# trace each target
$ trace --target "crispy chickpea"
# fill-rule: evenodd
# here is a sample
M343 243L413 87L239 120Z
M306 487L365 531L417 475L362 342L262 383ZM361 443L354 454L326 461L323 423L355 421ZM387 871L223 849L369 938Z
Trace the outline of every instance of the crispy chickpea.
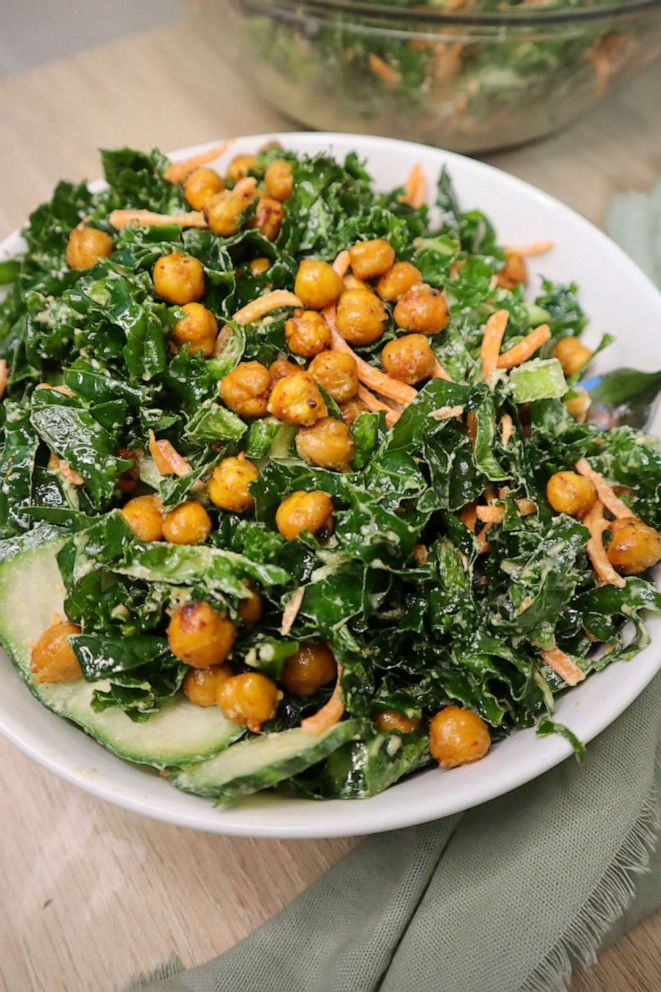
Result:
M145 495L135 497L127 502L121 511L126 521L139 540L146 542L153 542L163 540L163 515L161 499L155 495Z
M363 401L357 398L354 398L340 405L340 410L344 423L350 428L362 413L368 412L368 408Z
M225 405L240 416L248 418L263 417L267 414L268 401L272 385L272 380L269 370L263 365L256 361L249 361L240 363L221 380L220 387L220 394Z
M326 493L319 491L306 492L296 491L289 496L279 505L275 519L277 528L280 534L287 540L294 540L304 531L309 531L312 535L324 531L331 532L333 523L333 504L331 499Z
M280 681L288 692L305 697L313 695L320 687L336 681L337 675L337 665L332 653L326 644L303 642L295 653L286 660L282 670Z
M301 367L283 358L275 360L269 367L269 371L274 384L285 377L301 371Z
M236 628L229 618L223 616L207 602L198 601L188 603L177 608L172 615L167 630L167 637L170 650L178 659L194 668L209 668L221 664L230 653L236 637Z
M218 690L217 704L226 719L246 726L255 733L259 732L262 723L272 719L275 715L280 694L274 682L260 672L245 672L223 681Z
M329 327L323 317L315 310L295 310L293 317L286 320L285 329L285 337L290 350L295 354L308 358L318 355L331 346L331 336Z
M310 427L302 428L297 432L295 440L296 449L299 455L311 464L328 469L341 471L347 468L355 453L355 445L349 429L343 421L332 417L326 417Z
M241 621L248 626L252 626L259 622L262 616L263 610L263 603L261 595L247 583L244 583L250 595L240 600L237 610L238 615Z
M185 179L183 185L184 196L193 210L201 211L211 198L224 190L225 186L223 179L211 169L202 167L194 170Z
M198 302L186 303L182 308L187 315L176 322L172 331L173 337L180 347L188 343L191 353L200 353L205 357L210 357L214 352L218 331L217 320L211 311Z
M424 283L415 285L400 297L395 307L393 315L398 327L422 334L433 335L445 329L449 319L447 304L444 295L438 290Z
M338 303L336 314L336 324L338 332L348 342L353 345L364 345L374 343L383 333L387 320L387 313L383 303L375 294L366 292L362 290L350 290L342 293Z
M356 360L352 355L337 351L325 351L315 357L310 364L308 371L314 378L338 404L346 403L356 395L358 388L358 372Z
M596 489L591 480L571 471L561 471L553 474L547 482L546 491L547 498L553 509L559 513L564 513L580 519L587 514L594 504L596 497Z
M377 730L383 733L392 734L409 734L420 728L421 720L417 718L410 718L394 710L385 710L376 714L372 721Z
M577 337L569 336L561 339L555 346L553 352L554 357L560 361L566 376L572 376L581 370L590 360L592 356L592 351L581 343Z
M607 555L610 562L618 571L625 575L634 575L653 567L661 560L661 534L634 516L625 518L617 518L609 524L612 538L607 548Z
M257 161L255 155L243 154L234 157L230 163L228 168L227 177L231 182L237 182L241 179L246 177L251 172L256 171Z
M349 250L352 273L361 280L369 280L382 275L391 268L395 261L395 251L389 243L381 238L358 242Z
M446 707L434 716L429 725L429 748L432 756L442 768L448 769L484 758L490 747L490 737L487 725L475 712L451 705Z
M279 200L269 196L261 196L258 201L254 217L252 218L249 226L256 227L269 241L275 241L280 231L284 218L284 208Z
M204 295L205 285L204 269L198 259L174 250L171 254L159 257L153 269L153 280L156 293L168 302L173 304L184 305L199 299Z
M253 276L258 276L264 274L271 266L271 261L265 257L259 257L250 261L249 264L250 271Z
M85 270L94 266L101 258L111 256L113 245L112 236L96 228L80 225L71 231L66 248L65 258L69 268L77 270Z
M291 196L293 191L293 176L291 163L282 159L278 159L271 162L267 168L264 177L264 182L266 190L269 196L274 198L279 201L284 202L288 200Z
M130 495L137 487L139 483L139 457L137 452L126 448L119 448L117 452L118 457L132 461L132 466L120 474L117 480L118 489L125 495Z
M380 297L387 302L396 302L415 285L422 282L421 272L411 263L406 261L399 261L384 273L377 283L376 290Z
M410 385L415 385L431 375L436 365L436 359L426 336L422 334L414 333L405 335L386 344L382 351L381 358L384 369L391 376Z
M238 187L232 190L225 190L212 196L204 205L203 212L210 229L219 236L227 237L237 233L240 227L243 213L253 201L256 195L254 186L248 183L244 186Z
M308 259L304 259L300 264L296 276L294 290L305 308L318 310L335 302L340 295L342 288L342 281L331 265L325 262Z
M298 371L279 380L274 386L268 402L268 412L287 423L303 426L311 426L320 419L327 416L327 407L315 381L309 373L302 371Z
M254 502L249 487L259 476L259 472L255 465L241 452L238 456L225 458L214 468L208 484L208 495L213 504L222 509L237 513L245 512L253 508Z
M219 686L234 674L228 666L222 664L211 668L190 668L184 677L182 684L183 691L187 698L197 706L208 707L216 705L216 700Z
M497 275L496 282L499 287L512 290L515 286L525 284L527 280L527 270L525 260L521 253L508 247L505 251L505 264L503 268Z
M211 532L212 524L209 515L205 509L199 502L192 500L187 500L165 515L162 526L163 536L167 542L182 545L196 545L205 542Z
M34 684L51 683L61 683L74 681L82 677L80 666L68 638L81 633L80 627L68 622L59 621L46 628L32 648L30 666Z
M349 271L342 279L342 287L343 291L352 290L361 290L369 292L374 292L372 286L368 283L358 278Z

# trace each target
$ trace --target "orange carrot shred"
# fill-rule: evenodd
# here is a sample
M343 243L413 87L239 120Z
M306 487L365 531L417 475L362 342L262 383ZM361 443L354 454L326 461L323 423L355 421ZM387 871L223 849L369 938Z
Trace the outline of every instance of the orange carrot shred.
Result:
M229 139L207 150L180 162L171 163L166 170L164 175L167 180L176 185L182 183L189 173L221 156L233 143L233 139Z
M369 68L371 72L389 86L395 86L401 82L401 74L375 53L371 52L368 59Z
M426 197L426 178L424 172L420 163L415 163L412 168L407 179L405 187L405 193L398 199L403 203L415 208L419 208L424 204Z
M528 359L544 344L551 338L551 332L548 324L543 324L533 330L522 340L499 356L497 363L498 369L512 369Z
M504 413L501 418L500 424L501 426L501 438L500 438L502 446L506 448L513 432L513 422L511 417L508 413Z
M531 257L540 255L548 252L555 248L555 242L551 240L543 241L535 242L529 245L520 247L510 246L509 245L508 250L517 252L520 255L524 257Z
M509 313L505 310L500 310L491 315L485 324L480 352L481 356L484 377L487 382L498 366L498 358L503 338L509 318Z
M585 679L586 675L565 652L556 647L539 652L545 663L568 685L573 686Z
M582 522L590 531L590 537L587 543L587 551L597 578L605 584L612 584L622 589L625 585L625 579L617 573L608 559L603 543L603 533L608 527L608 522L603 515L603 505L598 499Z
M301 307L303 302L293 293L286 290L275 290L253 300L234 314L233 319L241 325L247 325L265 316L274 310L284 307Z
M401 415L401 411L393 409L379 399L363 385L358 386L357 396L371 412L376 412L385 411L385 419L387 427L392 427L398 420Z
M611 486L607 484L601 475L591 468L590 464L585 458L581 458L576 464L575 467L578 473L591 481L595 487L598 497L602 504L617 518L625 518L633 516L632 510L616 495Z
M282 622L280 630L281 635L285 636L289 634L302 604L305 592L304 586L299 586L289 597L284 609Z
M308 735L319 736L339 722L344 712L344 704L341 698L341 690L342 666L338 664L337 679L332 695L328 701L318 712L301 721L301 729Z
M452 381L449 375L437 358L435 360L435 365L434 369L431 374L430 378L435 379L441 379L447 381Z
M4 395L8 380L8 364L6 359L0 359L0 400Z
M155 464L161 474L166 475L175 475L182 477L190 473L191 469L189 462L180 455L169 441L165 439L156 440L154 433L151 429L148 436L149 438L149 450Z

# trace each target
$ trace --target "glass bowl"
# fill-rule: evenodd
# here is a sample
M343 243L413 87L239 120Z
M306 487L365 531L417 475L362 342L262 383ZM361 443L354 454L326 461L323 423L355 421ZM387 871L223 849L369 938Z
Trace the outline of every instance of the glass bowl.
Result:
M322 0L197 0L206 27L224 47L224 52L276 108L312 129L364 132L410 139L468 153L511 146L549 134L601 101L618 83L640 71L661 53L661 0L574 0L429 0L413 4L410 0Z

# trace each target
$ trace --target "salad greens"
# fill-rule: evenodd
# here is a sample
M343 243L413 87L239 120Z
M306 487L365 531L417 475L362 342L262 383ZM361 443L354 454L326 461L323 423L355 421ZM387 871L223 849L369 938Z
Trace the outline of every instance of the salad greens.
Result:
M492 742L523 726L573 736L552 721L555 695L616 659L629 659L647 643L644 611L661 608L661 597L645 574L661 554L661 454L656 441L628 424L603 429L587 420L577 367L566 359L586 325L576 286L545 282L536 300L526 300L524 259L501 245L486 215L459 207L448 172L440 174L435 206L417 205L404 188L379 193L359 157L306 156L269 146L227 173L221 206L246 187L254 191L229 232L216 233L210 211L190 214L190 186L172 183L166 157L123 149L101 153L107 185L100 193L64 182L29 218L23 255L1 269L9 288L0 307L0 368L7 376L0 416L0 636L38 697L119 753L168 769L177 787L224 799L282 783L315 798L371 796L435 759L445 767L480 757ZM332 384L294 343L302 260L341 264L357 242L377 243L389 261L365 277L358 304L380 298L384 318L376 338L349 345L331 305L307 303L324 342L313 354L347 354L361 385L347 372ZM641 391L649 404L659 379L622 369L593 383L595 404L629 405ZM448 755L434 722L469 713L486 747ZM397 302L412 298L445 313L421 343ZM183 302L158 270L183 257L203 281ZM417 284L391 298L377 281L397 261L416 273ZM282 398L293 382L316 398L299 417ZM18 617L17 593L62 618ZM71 245L78 237L93 244L87 264L74 266ZM345 454L338 462L318 428L329 424ZM272 195L275 171L292 179L282 203ZM36 575L57 574L62 592L39 590ZM403 374L386 361L385 345L410 361ZM417 372L413 338L432 364ZM133 224L119 223L117 211L136 211ZM313 290L331 271L321 265ZM304 495L300 519L291 509Z

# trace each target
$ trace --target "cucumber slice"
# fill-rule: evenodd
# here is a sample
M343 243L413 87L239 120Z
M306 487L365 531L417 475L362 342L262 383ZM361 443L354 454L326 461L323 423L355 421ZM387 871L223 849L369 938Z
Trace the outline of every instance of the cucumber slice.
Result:
M81 679L72 683L34 685L30 670L31 645L52 622L54 614L64 617L63 602L64 589L55 557L62 544L62 539L53 539L52 531L44 531L45 543L38 545L34 536L22 544L11 542L19 553L0 555L0 641L36 697L52 711L73 721L112 752L123 758L160 768L204 760L224 749L245 733L243 728L224 719L216 707L201 708L182 698L176 699L143 722L134 722L117 706L97 713L90 707L94 689L105 687L105 682L89 683Z
M271 787L324 759L343 744L359 735L363 725L357 720L348 720L334 726L320 736L313 736L298 728L265 735L241 742L223 754L172 773L169 779L178 789L204 796L225 799L246 795Z

